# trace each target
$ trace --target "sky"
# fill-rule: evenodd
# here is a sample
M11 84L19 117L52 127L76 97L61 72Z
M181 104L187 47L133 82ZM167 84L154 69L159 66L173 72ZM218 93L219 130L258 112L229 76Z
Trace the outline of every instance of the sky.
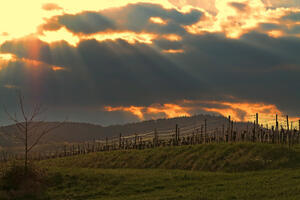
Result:
M273 121L276 113L281 117L289 114L291 121L297 122L300 116L300 1L296 0L112 0L87 0L83 1L63 0L31 0L27 1L11 0L1 4L0 12L0 103L10 112L18 112L16 93L20 90L25 98L28 111L38 102L47 108L47 120L58 121L67 117L70 121L87 122L106 125L161 118L169 118L199 114L230 115L235 121L253 121L256 112L263 119ZM0 123L4 124L9 122L5 113L0 109Z

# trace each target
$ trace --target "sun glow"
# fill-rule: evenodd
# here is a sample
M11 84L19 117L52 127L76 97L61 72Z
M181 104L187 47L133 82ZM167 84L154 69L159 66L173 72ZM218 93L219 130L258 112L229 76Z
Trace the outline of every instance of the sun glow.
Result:
M61 41L63 40L67 42L71 45L73 46L77 46L80 41L83 40L89 40L94 39L100 42L102 42L108 40L117 41L115 40L121 39L126 41L131 44L135 44L136 42L148 44L152 44L152 41L157 38L159 38L157 34L148 33L144 32L137 33L132 31L112 31L100 32L93 34L78 34L76 35L72 33L65 28L62 28L57 31L45 31L42 33L43 34L38 36L39 39L45 42L50 43Z
M80 39L79 37L75 35L70 32L65 28L64 27L56 31L45 31L40 35L37 37L41 40L45 42L50 43L61 41L63 40L69 43L70 45L75 46L79 43Z
M0 53L0 60L9 61L11 61L15 59L15 55L7 53Z
M159 36L156 34L148 33L144 32L138 33L130 31L118 32L113 31L109 31L107 32L101 32L94 34L89 35L85 35L81 36L81 39L95 39L100 42L103 41L108 40L112 40L114 41L120 39L124 40L131 44L133 44L137 42L142 43L148 44L152 44L152 41Z
M287 8L268 9L264 3L260 0L250 0L252 1L244 0L216 0L215 3L216 8L218 11L216 16L207 13L198 23L185 27L188 32L194 34L202 34L206 32L214 33L215 32L221 32L225 34L228 38L232 38L236 39L256 28L258 28L261 23L279 23L280 18L292 10L293 9Z
M271 38L272 37L276 38L281 37L285 35L283 31L279 30L271 30L273 31L269 31L268 34Z
M0 45L6 41L27 36L33 34L37 34L38 28L40 25L44 23L44 19L50 18L56 15L61 14L74 14L79 13L83 11L98 11L110 8L117 7L125 6L131 3L137 3L141 2L148 3L156 3L161 5L165 8L174 8L175 6L167 0L110 0L112 1L92 0L79 1L69 0L51 0L49 3L49 0L21 1L19 0L11 0L2 3L0 7ZM47 33L46 32L46 36L41 38L46 41L53 41L55 37L53 34ZM62 34L68 37L64 40L69 40L70 43L74 45L75 41L70 36L65 34L67 32L63 31L56 34ZM50 38L46 38L47 35Z
M151 20L149 21L156 24L165 25L167 24L167 21L162 19L163 18L157 17L152 17L148 20Z

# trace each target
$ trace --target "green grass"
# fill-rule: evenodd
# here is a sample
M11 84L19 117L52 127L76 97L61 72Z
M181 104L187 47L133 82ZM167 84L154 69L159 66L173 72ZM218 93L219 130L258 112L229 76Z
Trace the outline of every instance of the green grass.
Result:
M39 165L48 169L48 188L45 196L39 199L44 200L48 199L59 200L121 200L125 199L134 200L174 200L178 199L203 200L229 200L236 199L251 200L256 199L271 200L300 199L300 150L296 148L290 150L284 147L275 145L253 144L223 144L219 145L202 145L154 149L130 151L121 151L94 153L86 155L42 161ZM0 192L0 200L6 200L4 193Z
M257 144L247 144L217 144L201 145L159 148L142 150L117 151L107 152L93 153L86 155L75 156L50 160L42 161L41 164L46 166L63 167L94 168L114 169L116 168L153 169L169 169L192 170L213 171L236 172L272 169L293 168L300 167L300 150L296 148L290 149L279 145Z
M126 199L133 200L174 200L178 199L203 200L224 200L241 199L245 200L262 199L267 200L300 199L300 170L275 170L260 172L228 173L218 172L205 172L177 170L165 170L149 169L145 170L127 169L110 169L58 168L51 168L51 187L48 189L46 197L40 199L66 200L68 199L77 200L97 200L95 199L118 200Z

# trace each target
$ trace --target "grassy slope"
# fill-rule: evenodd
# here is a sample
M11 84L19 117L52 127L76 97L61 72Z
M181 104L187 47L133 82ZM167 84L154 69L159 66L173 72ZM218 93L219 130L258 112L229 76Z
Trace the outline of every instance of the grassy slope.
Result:
M300 199L300 170L289 170L283 171L277 170L254 172L233 173L213 172L201 172L197 171L144 169L139 170L133 169L111 169L55 168L51 168L52 178L52 185L48 191L48 198L41 199L66 200L120 200L124 199L135 200L179 200L183 199L196 200L230 200L234 199L253 200L263 199L264 200L282 200L286 199L291 200L296 200Z
M93 168L127 168L144 169L146 168L159 169L201 170L210 171L217 171L236 172L258 170L269 169L292 168L300 167L300 149L290 149L276 145L256 144L210 144L208 145L202 145L173 147L139 150L103 152L57 159L42 161L41 163L47 166L64 167Z
M94 200L98 199L117 200L125 199L138 200L142 199L149 200L193 199L202 200L222 200L241 199L245 200L260 199L276 199L280 200L289 199L300 199L300 153L298 149L290 150L274 145L234 144L236 145L201 145L188 147L164 148L136 151L105 152L59 159L43 161L40 165L49 167L50 181L51 185L48 191L48 198L41 199L69 200ZM125 168L152 168L150 169L123 169ZM101 168L120 168L118 169L99 169ZM194 169L192 170L181 170L183 169Z

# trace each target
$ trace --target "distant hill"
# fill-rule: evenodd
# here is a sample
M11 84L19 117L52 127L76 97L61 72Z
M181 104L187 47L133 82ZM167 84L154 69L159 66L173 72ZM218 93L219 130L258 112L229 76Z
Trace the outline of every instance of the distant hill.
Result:
M222 127L222 123L227 127L228 122L226 118L220 116L204 115L197 115L190 117L182 117L167 119L150 120L141 122L124 124L125 125L115 125L104 127L99 125L84 123L67 122L62 126L50 133L43 139L42 143L65 143L63 142L72 143L90 141L100 139L115 137L120 135L120 132L123 136L130 135L136 133L140 133L152 131L156 128L158 131L163 130L171 129L175 128L176 123L180 127L191 126L195 126L200 124L204 124L204 120L206 119L208 128L209 129ZM7 126L1 127L0 132L0 145L2 148L9 147L21 146L22 145L20 141L16 140L17 127L14 125ZM238 123L236 127L240 128L245 126L245 123ZM51 125L55 126L56 122L48 122L44 125Z

